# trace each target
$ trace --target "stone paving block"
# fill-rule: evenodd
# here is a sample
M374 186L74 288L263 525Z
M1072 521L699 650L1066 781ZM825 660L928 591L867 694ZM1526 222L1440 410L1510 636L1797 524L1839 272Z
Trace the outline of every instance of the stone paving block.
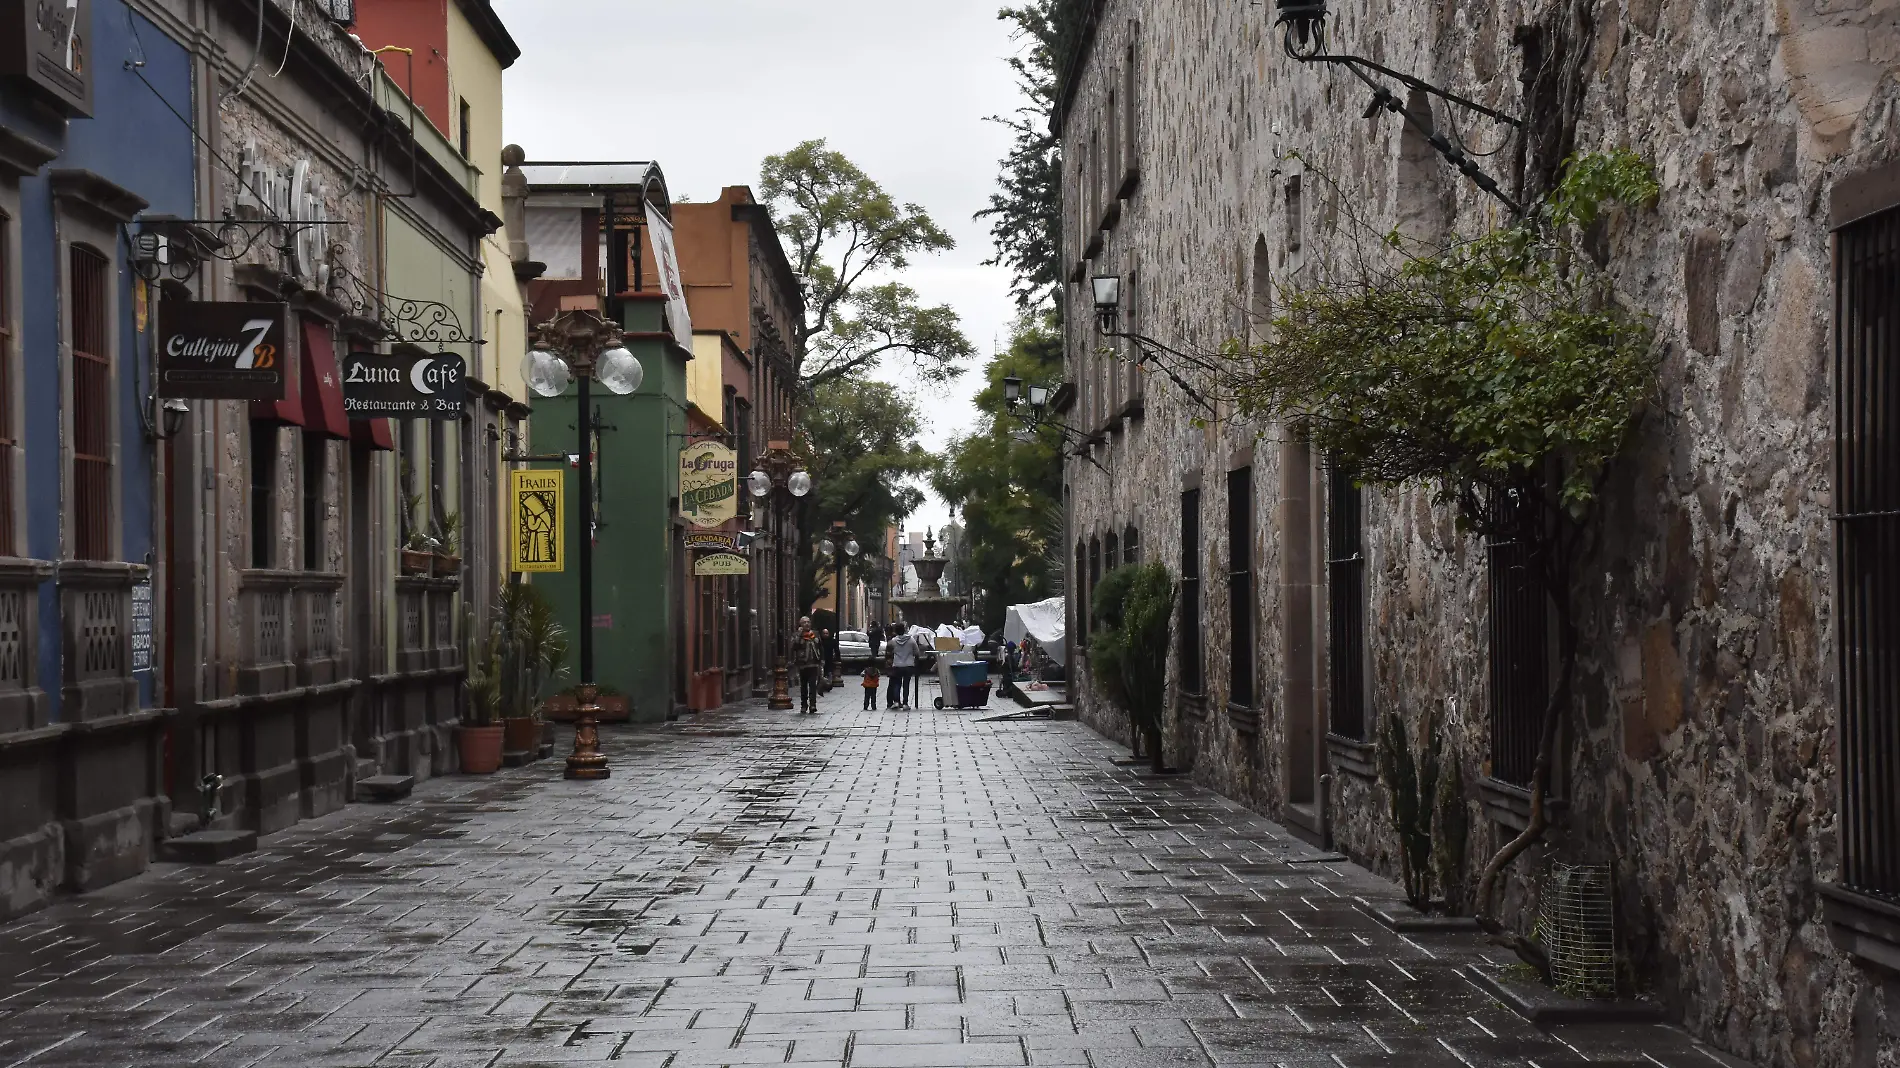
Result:
M663 1066L780 1063L924 1068L977 1065L1401 1068L1577 1068L1644 1059L1649 1068L1722 1068L1675 1029L1547 1034L1503 1009L1459 974L1492 952L1472 938L1396 935L1356 910L1352 898L1392 899L1391 885L1294 840L1280 828L1179 778L1154 779L1107 762L1111 749L1074 723L980 723L972 713L865 714L830 705L819 724L752 709L703 716L686 725L605 733L613 780L570 784L551 761L488 777L427 780L399 807L355 806L267 838L258 851L208 868L169 867L0 927L0 1064L51 1065L384 1065L406 1068L599 1063Z

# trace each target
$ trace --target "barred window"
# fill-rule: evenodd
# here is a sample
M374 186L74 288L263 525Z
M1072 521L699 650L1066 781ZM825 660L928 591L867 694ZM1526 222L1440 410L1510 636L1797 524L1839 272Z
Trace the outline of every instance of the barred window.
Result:
M1352 740L1367 741L1366 726L1365 558L1363 540L1363 492L1348 475L1334 465L1329 469L1328 563L1330 720L1332 733Z
M1135 565L1140 563L1140 546L1138 529L1134 525L1129 525L1124 529L1123 544L1123 561L1125 565Z
M1104 570L1111 571L1122 565L1122 560L1118 535L1111 531L1104 539Z
M13 418L13 342L16 333L12 322L13 308L11 300L12 265L11 256L11 218L0 213L0 555L18 555L19 551L16 541L14 511L14 450L18 447Z
M1842 883L1852 889L1893 897L1900 894L1900 510L1900 208L1890 208L1838 230L1836 258L1836 544L1839 591L1839 629Z
M1181 536L1179 656L1179 685L1182 692L1199 695L1204 692L1204 666L1202 604L1202 584L1201 494L1198 488L1181 494Z
M1231 471L1228 475L1230 647L1229 651L1230 703L1246 708L1254 707L1257 701L1254 656L1255 575L1252 568L1253 522L1252 467L1248 466Z
M1490 594L1490 729L1492 778L1511 785L1528 787L1533 777L1539 744L1540 727L1549 692L1548 606L1529 538L1520 535L1494 538L1487 545ZM1535 505L1515 490L1499 493L1494 507L1506 530L1530 531L1530 525L1539 521Z
M251 568L266 569L273 567L275 556L275 519L277 503L279 431L281 425L273 420L254 419L250 423L250 484Z
M111 397L111 348L109 324L109 260L94 249L76 245L70 249L72 369L72 403L74 556L84 560L106 560L112 556L111 520L112 452Z

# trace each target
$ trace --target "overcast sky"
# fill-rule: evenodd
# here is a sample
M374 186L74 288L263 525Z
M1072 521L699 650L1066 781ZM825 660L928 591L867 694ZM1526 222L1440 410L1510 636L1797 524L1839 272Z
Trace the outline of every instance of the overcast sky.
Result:
M495 0L495 6L524 52L505 79L506 135L533 159L658 160L675 198L711 201L725 185L757 185L760 160L810 138L826 138L901 201L918 203L958 241L955 251L915 263L903 276L930 303L950 303L983 358L1005 343L1014 312L1007 271L980 263L993 254L985 223L972 220L995 186L996 163L1008 149L1009 132L985 117L1013 111L1020 103L1006 59L1018 46L995 13L1003 0L954 0L938 3L879 0L697 0L680 4L631 4L623 0ZM972 423L975 368L956 385L918 391L932 450ZM907 526L941 526L946 510L934 498Z

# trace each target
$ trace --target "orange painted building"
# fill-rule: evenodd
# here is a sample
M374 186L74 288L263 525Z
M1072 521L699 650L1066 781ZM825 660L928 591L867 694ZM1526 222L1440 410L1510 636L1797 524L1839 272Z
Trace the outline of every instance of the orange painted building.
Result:
M673 205L675 239L693 327L694 356L688 378L689 440L721 440L737 452L741 472L750 473L769 441L792 440L798 355L791 348L804 311L797 281L767 212L744 186L724 188L717 201ZM697 711L765 692L794 620L793 551L799 538L795 515L779 505L779 494L760 500L742 492L739 516L721 529L735 536L748 534L749 576L687 577L684 631L678 644L688 704Z

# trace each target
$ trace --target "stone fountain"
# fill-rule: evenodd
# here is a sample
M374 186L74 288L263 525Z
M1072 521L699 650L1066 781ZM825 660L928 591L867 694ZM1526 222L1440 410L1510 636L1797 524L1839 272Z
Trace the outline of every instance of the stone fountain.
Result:
M954 622L961 612L962 598L944 595L941 584L942 575L949 561L937 555L934 535L927 530L925 541L925 556L911 561L919 580L920 589L918 595L892 598L890 603L907 623L933 629L942 624Z

